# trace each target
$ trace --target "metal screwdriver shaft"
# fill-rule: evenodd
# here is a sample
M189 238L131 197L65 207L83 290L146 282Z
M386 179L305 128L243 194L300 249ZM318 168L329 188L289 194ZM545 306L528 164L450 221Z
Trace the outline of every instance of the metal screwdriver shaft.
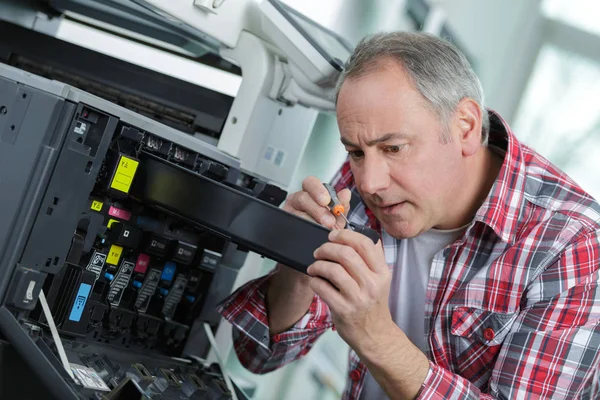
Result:
M336 216L340 216L341 215L346 222L347 226L351 225L345 215L345 207L341 203L337 196L335 189L330 185L326 183L323 184L327 189L331 199L330 204L329 202L328 207L332 213Z

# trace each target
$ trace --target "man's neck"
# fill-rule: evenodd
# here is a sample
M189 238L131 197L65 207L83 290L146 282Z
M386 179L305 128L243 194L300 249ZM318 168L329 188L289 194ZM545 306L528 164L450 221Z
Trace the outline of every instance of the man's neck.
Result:
M486 199L490 192L497 178L503 162L503 158L486 147L481 149L476 156L471 159L471 163L467 167L466 185L456 199L455 203L457 207L456 212L451 214L455 217L446 224L448 227L455 228L463 226L471 222L479 209Z
M474 177L473 183L479 183L473 188L475 195L467 212L469 221L473 219L475 215L488 196L497 178L503 163L503 157L494 152L488 148L484 148L482 153L483 153L478 165L473 170L478 175Z

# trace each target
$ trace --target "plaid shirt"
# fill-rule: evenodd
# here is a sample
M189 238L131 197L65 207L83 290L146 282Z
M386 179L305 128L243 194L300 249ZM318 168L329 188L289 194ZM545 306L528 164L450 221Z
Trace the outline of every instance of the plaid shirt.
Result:
M418 395L418 399L513 398L599 398L600 358L600 320L599 259L600 206L568 177L540 155L519 142L504 121L491 111L490 148L504 155L504 161L499 174L488 196L464 234L455 242L436 254L431 266L425 304L425 331L430 369ZM255 373L265 373L297 359L307 353L321 334L332 327L328 306L316 295L305 316L286 332L270 336L265 301L265 289L269 275L246 284L221 303L218 311L234 325L234 346L242 364ZM343 399L359 399L367 368L351 350L349 378ZM384 231L382 235L386 260L390 268L403 267L396 265L399 240L392 238ZM361 202L351 212L350 221L378 226L372 215ZM358 196L347 162L335 179L335 188L349 187Z

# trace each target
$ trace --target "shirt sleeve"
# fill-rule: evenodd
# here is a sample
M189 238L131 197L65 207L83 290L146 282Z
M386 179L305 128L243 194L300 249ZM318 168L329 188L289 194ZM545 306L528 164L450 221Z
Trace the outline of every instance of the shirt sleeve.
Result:
M266 373L283 366L302 357L310 350L320 335L332 326L329 308L319 297L315 295L307 313L293 326L287 331L271 336L269 331L266 301L266 295L269 279L276 273L276 269L267 275L247 283L237 290L218 305L217 309L222 316L233 325L233 335L234 347L240 361L249 371L256 373ZM333 177L332 184L337 191L347 187L352 188L353 178L348 160Z
M559 256L558 261L552 264L528 285L527 294L521 310L510 332L504 341L489 382L489 387L483 392L469 381L433 363L419 394L418 399L479 399L546 398L561 399L594 398L598 396L598 381L600 358L600 293L599 287L600 246L597 232L581 239L571 245Z
M325 303L315 294L307 313L293 326L287 331L270 336L266 303L266 291L270 277L275 273L275 269L268 275L249 282L233 293L218 306L218 310L225 319L233 325L233 337L234 347L240 361L248 370L254 373L267 373L300 358L308 352L322 333L332 326L329 309Z

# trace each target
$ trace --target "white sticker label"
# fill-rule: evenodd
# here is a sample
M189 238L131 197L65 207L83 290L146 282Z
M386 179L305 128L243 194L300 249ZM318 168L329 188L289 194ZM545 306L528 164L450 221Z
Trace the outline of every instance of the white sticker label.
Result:
M74 129L74 132L80 135L86 134L85 133L87 129L87 125L85 123L78 121Z
M33 291L35 288L35 286L36 282L32 280L29 284L26 293L26 297L24 298L28 301L32 301L33 299Z
M285 151L281 150L278 150L274 160L274 164L279 167L282 167L284 163L286 154Z
M286 151L281 149L276 148L272 146L267 146L265 150L262 158L278 167L282 167L285 161L286 157Z
M274 156L276 152L275 148L271 147L273 146L268 146L265 151L264 155L264 159L268 161L272 161Z

